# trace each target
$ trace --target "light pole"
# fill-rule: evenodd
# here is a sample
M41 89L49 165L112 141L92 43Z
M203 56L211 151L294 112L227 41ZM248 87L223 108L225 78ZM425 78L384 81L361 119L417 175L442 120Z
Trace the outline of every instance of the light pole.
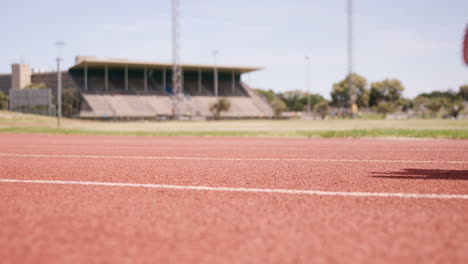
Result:
M310 93L310 57L308 56L305 57L306 63L306 84L307 102L307 111L310 115L311 110Z
M172 53L173 59L172 72L172 76L173 92L175 97L173 102L174 118L180 121L180 104L183 98L182 89L182 72L180 62L180 23L179 4L179 0L172 0Z
M348 77L350 97L350 105L353 118L354 116L354 111L357 110L355 105L356 103L356 93L354 85L353 75L353 2L352 0L348 0L347 3L347 15L348 21L347 25L348 41Z
M213 57L214 63L214 92L216 98L218 95L218 75L217 62L216 58L217 59L218 50L214 49L216 50L212 50Z
M57 127L60 128L60 123L62 115L62 81L60 69L60 64L63 59L61 57L61 50L65 43L61 41L55 42L58 49L58 55L56 60L57 62Z

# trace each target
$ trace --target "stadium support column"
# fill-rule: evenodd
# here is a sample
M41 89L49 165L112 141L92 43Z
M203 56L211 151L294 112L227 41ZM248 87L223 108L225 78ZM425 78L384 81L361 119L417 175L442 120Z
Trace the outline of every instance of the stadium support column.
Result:
M200 96L202 93L202 72L200 68L198 70L198 92Z
M84 85L85 91L88 91L88 69L87 64L85 61L84 68Z
M164 92L166 89L167 84L166 81L166 68L163 68L162 79L162 87Z
M218 95L218 75L217 62L216 57L218 53L218 50L214 50L212 51L214 62L214 94L216 98Z
M108 82L108 64L106 64L105 67L105 90L107 93L109 89Z
M148 91L148 87L147 82L148 81L147 78L147 68L145 65L144 70L144 92L146 93Z
M232 95L235 95L235 73L233 69L232 71L232 81L231 79L232 83Z
M125 91L128 91L128 67L126 64L125 69Z
M218 71L216 67L214 69L214 91L216 98L218 95Z

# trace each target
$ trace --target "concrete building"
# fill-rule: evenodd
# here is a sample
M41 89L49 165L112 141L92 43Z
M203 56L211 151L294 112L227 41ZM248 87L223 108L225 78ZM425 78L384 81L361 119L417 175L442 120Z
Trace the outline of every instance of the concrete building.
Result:
M124 59L114 60L102 60L89 56L78 56L75 60L75 65L62 73L63 89L75 89L82 95L83 101L77 117L84 118L116 118L114 119L168 117L174 115L173 102L174 98L172 88L172 64L166 63L129 61ZM255 67L222 66L190 64L182 64L182 85L184 98L181 103L181 115L192 118L206 118L212 116L208 106L220 97L227 97L231 102L231 109L222 115L227 118L250 118L269 117L273 115L271 107L247 85L241 81L241 75L250 72L262 69ZM44 83L46 87L52 89L52 94L56 95L57 83L57 72L32 72L27 64L13 64L12 73L0 75L0 89L6 93L11 89L21 89L32 83Z

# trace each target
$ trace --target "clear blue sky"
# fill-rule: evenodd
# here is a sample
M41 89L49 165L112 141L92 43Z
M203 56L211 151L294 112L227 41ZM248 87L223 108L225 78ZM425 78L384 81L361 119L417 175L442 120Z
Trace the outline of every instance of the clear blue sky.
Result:
M219 49L218 64L261 66L266 68L243 79L255 87L280 91L295 89L305 89L305 55L311 56L311 89L328 98L332 85L346 75L346 0L246 0L226 1L204 0L181 0L181 33L182 61L186 63L212 63L211 49ZM0 73L10 72L10 63L22 61L49 70L55 67L56 49L53 44L59 39L67 43L63 53L66 66L72 66L75 55L95 55L101 58L123 58L167 62L171 62L171 0L104 0L56 1L48 0L34 1L16 0L2 3L0 22L3 29L0 44ZM468 82L468 67L462 63L461 54L462 37L468 22L468 0L355 0L355 71L367 78L369 82L390 78L399 78L406 87L405 96L412 97L421 92L436 90L457 89L461 85Z

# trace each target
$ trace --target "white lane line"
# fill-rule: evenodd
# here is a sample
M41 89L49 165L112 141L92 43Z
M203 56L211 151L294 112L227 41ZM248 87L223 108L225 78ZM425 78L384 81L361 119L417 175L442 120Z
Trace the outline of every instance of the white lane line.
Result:
M182 190L208 191L229 192L263 193L276 194L306 195L329 196L356 197L371 197L394 198L408 198L443 199L461 199L468 200L468 194L427 194L405 193L390 193L368 192L342 192L330 191L308 190L276 189L250 188L224 187L195 186L185 185L148 184L138 183L126 183L104 182L82 181L41 180L30 180L8 179L0 179L0 182L5 183L20 183L43 184L68 185L100 186L117 187L126 187L149 188L159 189Z
M67 155L45 154L16 154L0 153L0 157L23 157L46 158L77 158L100 159L132 159L155 160L199 160L210 161L214 160L219 161L286 161L309 162L349 162L382 163L437 163L460 164L468 164L468 161L456 161L434 160L371 160L349 159L318 159L296 158L227 158L205 157L169 157L147 156L119 156L85 155Z
M377 151L398 152L430 152L434 153L449 152L467 152L468 148L464 149L430 148L366 148L351 146L347 148L337 147L319 147L315 146L303 147L288 147L276 146L268 147L230 146L222 147L200 146L170 146L158 145L150 146L136 145L132 146L118 145L93 145L89 144L71 145L66 145L58 144L54 145L48 144L29 144L20 147L25 148L83 148L87 149L91 148L96 149L130 149L137 150L146 149L158 151L159 150L201 150L199 151L208 150L258 150L262 151L275 150L291 150L315 152L318 151L327 151L331 150L336 151L349 151L353 152L370 151L379 150ZM14 145L10 147L18 147Z

